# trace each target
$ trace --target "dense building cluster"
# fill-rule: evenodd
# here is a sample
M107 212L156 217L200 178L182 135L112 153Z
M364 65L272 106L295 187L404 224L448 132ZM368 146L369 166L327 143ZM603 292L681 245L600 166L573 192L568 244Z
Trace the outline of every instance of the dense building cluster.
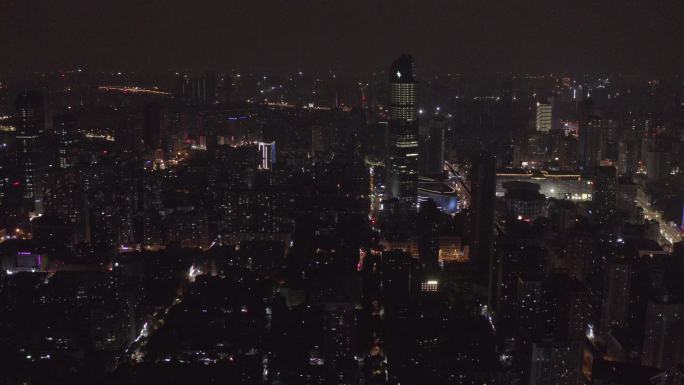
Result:
M625 384L684 384L684 252L682 215L684 200L684 84L681 78L654 80L619 76L493 75L487 79L455 73L436 76L416 71L413 57L404 54L385 69L362 79L297 72L288 74L253 71L195 71L149 74L76 70L0 79L0 384L440 384Z

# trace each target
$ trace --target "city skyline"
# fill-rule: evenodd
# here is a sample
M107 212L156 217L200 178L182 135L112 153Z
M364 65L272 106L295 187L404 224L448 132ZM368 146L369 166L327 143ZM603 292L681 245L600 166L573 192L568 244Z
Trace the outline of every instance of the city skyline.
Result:
M0 5L0 73L0 385L135 385L684 385L684 50L684 1L649 2L608 0L489 2L464 0L332 1L277 0L33 1L9 0Z

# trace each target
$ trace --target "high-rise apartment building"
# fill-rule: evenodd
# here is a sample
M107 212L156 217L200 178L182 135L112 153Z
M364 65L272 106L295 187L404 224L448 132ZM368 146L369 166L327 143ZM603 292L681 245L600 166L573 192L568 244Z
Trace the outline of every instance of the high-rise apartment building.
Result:
M616 214L617 203L618 181L616 168L612 166L601 166L596 168L596 175L594 179L594 190L592 198L593 211L599 222L607 222Z
M642 365L655 367L662 369L672 369L679 363L682 356L684 333L684 304L676 302L669 302L666 297L663 301L649 301L646 310L646 321L642 357Z
M77 122L75 117L71 115L59 115L54 117L53 125L57 139L57 144L58 152L57 159L59 168L69 168L73 166L76 160L76 155L75 148L78 144L79 136L77 129Z

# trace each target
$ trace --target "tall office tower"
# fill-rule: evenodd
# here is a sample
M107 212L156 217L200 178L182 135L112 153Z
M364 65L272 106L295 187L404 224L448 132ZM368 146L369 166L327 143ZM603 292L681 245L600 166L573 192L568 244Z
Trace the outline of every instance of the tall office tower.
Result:
M563 142L565 138L565 134L563 130L559 129L553 129L548 132L547 141L547 158L551 161L552 165L559 165L562 163L561 154L561 150Z
M606 334L614 327L623 328L627 326L630 297L631 279L632 270L631 264L623 260L614 260L607 263L604 274L603 294L601 312L601 333Z
M627 138L627 139L620 141L618 147L618 158L619 174L631 177L636 173L638 164L639 154L638 147L639 149L639 143L635 140L631 138Z
M661 369L672 369L679 364L683 354L684 330L684 304L677 302L670 302L667 297L660 301L649 301L646 310L646 322L642 355L642 365L660 368Z
M389 156L386 163L388 175L387 185L390 196L401 200L414 206L417 204L418 177L418 127L417 94L417 83L414 72L413 60L410 55L403 55L393 62L390 68L390 76L389 80L390 86L390 135Z
M470 176L471 196L471 232L472 242L471 251L472 259L475 263L478 270L481 274L490 274L492 270L492 258L494 235L495 205L496 177L496 161L495 157L489 154L478 154L472 158L472 167Z
M0 178L0 217L11 218L16 218L19 214L19 210L23 201L21 188L19 180L19 170L15 167L14 162L15 158L14 151L10 146L0 146L0 175L3 175Z
M74 166L76 159L76 146L78 145L79 135L77 128L77 123L76 118L72 115L56 115L53 120L53 125L57 139L57 150L58 154L57 159L59 168L68 168Z
M435 114L430 121L424 134L421 133L421 149L420 153L421 169L421 173L425 175L437 175L442 174L444 162L444 141L446 121L444 115Z
M501 157L502 162L505 164L513 163L514 157L514 146L521 144L524 136L524 132L521 133L520 126L514 123L513 104L513 86L511 81L506 81L502 84L501 91L501 95L500 100L497 106L498 114L496 121L496 133L499 140L497 152L497 156Z
M178 100L182 100L184 101L189 99L191 94L191 80L189 74L176 74L176 77L174 87L174 98Z
M648 153L654 151L656 148L656 132L644 132L641 139L640 154L640 159L643 163L647 163L648 157Z
M647 152L646 162L646 173L648 181L658 181L665 177L669 172L667 165L666 159L666 153L656 147L652 150Z
M162 142L165 139L166 129L168 125L167 112L163 107L156 103L151 103L143 106L143 136L144 148L146 152L152 152L163 148Z
M24 92L17 96L15 103L16 114L17 164L21 178L21 182L23 186L23 197L27 208L30 212L36 209L35 200L39 195L39 190L37 186L41 160L39 137L43 132L45 127L44 100L41 94L34 92Z
M612 166L601 166L596 168L596 174L594 180L594 189L592 199L593 212L599 222L604 223L610 221L616 212L618 183L617 172L616 168Z
M177 74L174 96L176 99L194 103L212 103L216 101L217 85L217 75L213 72L207 72L203 74L196 74L192 75L186 74Z
M590 116L580 122L579 133L579 146L580 166L586 171L593 173L594 169L599 163L602 157L601 153L602 135L602 118L595 116Z
M440 212L436 204L431 198L426 201L421 203L417 219L417 228L419 248L419 253L421 261L427 269L434 269L438 267L439 244L439 232Z
M539 103L538 101L536 112L536 130L542 132L549 132L552 128L552 105L547 103Z
M578 166L582 169L590 173L594 173L594 169L598 164L602 157L601 152L603 128L602 127L602 119L594 114L593 107L593 103L591 99L584 100L579 116L580 115L578 139Z
M216 80L217 76L215 72L210 71L200 75L193 78L192 83L192 100L199 101L208 103L212 103L216 101L216 87L217 83Z
M614 119L605 119L602 128L601 141L602 139L601 150L601 160L609 159L616 162L619 158L620 127L620 125L618 121Z

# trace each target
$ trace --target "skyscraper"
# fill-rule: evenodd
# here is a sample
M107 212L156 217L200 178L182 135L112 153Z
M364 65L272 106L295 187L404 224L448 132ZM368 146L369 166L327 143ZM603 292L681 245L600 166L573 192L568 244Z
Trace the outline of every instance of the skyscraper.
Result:
M30 212L35 209L35 199L37 195L36 182L38 178L37 174L40 168L39 165L41 157L39 146L39 136L43 133L45 125L44 104L43 96L35 92L23 92L15 99L16 119L17 163L23 187L23 196L26 203L26 207Z
M578 142L578 160L579 166L587 172L593 173L594 169L602 158L601 150L603 129L603 122L601 118L593 113L593 102L589 99L584 102L583 110L580 115Z
M206 73L184 74L178 74L176 79L175 92L175 98L188 102L200 104L213 103L217 100L217 74L213 72L204 72Z
M77 122L75 117L71 115L59 115L54 117L53 124L57 138L58 155L57 158L59 168L68 168L73 166L75 161L75 148L78 141Z
M635 138L628 137L619 142L618 147L618 156L619 174L631 176L636 173L639 157L639 144Z
M501 97L498 109L499 118L497 119L503 130L500 133L505 140L506 144L509 146L516 144L520 144L525 134L519 125L515 125L513 117L513 85L512 81L505 81L501 87Z
M565 384L569 385L577 383L578 351L578 346L575 342L549 340L532 343L532 352L529 385L556 385Z
M414 72L412 56L408 55L403 55L393 62L390 68L390 138L389 155L387 161L388 178L387 183L389 195L416 206L417 200L418 178L418 134L417 85Z
M444 142L446 121L444 116L439 114L435 114L430 121L428 126L425 127L425 132L421 132L421 149L420 154L421 174L426 175L438 175L443 172L444 160Z
M579 140L581 147L580 152L582 155L581 164L585 170L591 173L598 164L601 159L601 148L602 122L600 118L595 116L593 116L580 123L579 132Z
M594 190L592 198L593 210L599 222L604 223L610 220L614 215L616 211L618 183L616 167L611 166L601 166L596 168L596 176L594 180Z
M666 297L659 301L649 301L647 307L643 349L642 354L642 365L656 367L662 369L672 369L679 363L682 356L682 342L684 338L684 304L675 301L671 301Z
M165 138L167 123L167 111L163 107L156 103L151 103L143 106L143 139L145 151L152 153L158 149L163 148L162 143Z
M664 178L669 172L666 167L667 163L666 158L665 160L667 154L658 148L654 148L653 150L647 152L646 163L646 174L649 182L658 181Z
M489 154L480 154L472 158L472 169L470 175L471 197L471 216L470 220L472 241L471 252L472 258L479 273L483 274L492 274L493 260L492 256L494 237L495 211L496 173L496 158ZM488 281L491 277L487 275Z
M536 130L542 132L547 132L551 130L552 126L552 105L547 103L537 103L536 118Z
M261 156L261 163L258 169L268 170L272 170L274 163L276 163L276 147L275 141L271 142L258 142L258 149Z
M612 327L620 327L625 328L627 325L630 296L631 280L632 271L631 264L623 260L611 260L606 266L604 276L603 296L602 300L601 329L601 333L608 333Z

